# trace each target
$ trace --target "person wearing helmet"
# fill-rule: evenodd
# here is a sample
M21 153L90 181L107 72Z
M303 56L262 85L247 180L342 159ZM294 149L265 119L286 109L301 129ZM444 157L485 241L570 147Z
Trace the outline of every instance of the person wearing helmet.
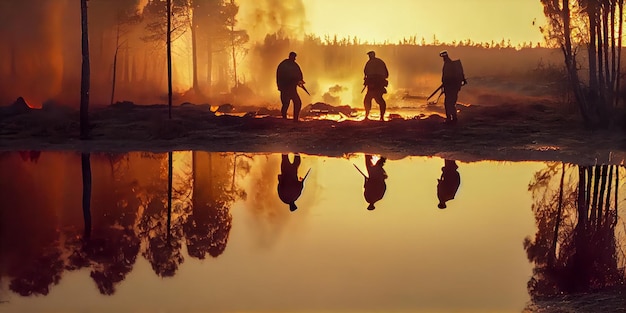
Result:
M373 155L365 155L365 160L368 176L363 175L365 180L364 185L364 197L368 204L367 210L374 210L376 202L382 199L386 191L386 185L385 181L388 177L383 167L386 161L386 157L381 157L375 162L373 162Z
M389 85L387 79L389 75L385 62L379 58L377 58L374 51L369 51L368 53L369 59L366 64L364 70L364 88L367 87L367 92L364 99L365 116L365 120L368 120L372 105L372 100L375 100L379 104L380 112L380 120L384 122L384 117L386 109L386 103L383 96L387 92L386 87Z
M288 58L284 60L278 65L276 73L276 80L278 89L280 92L281 105L282 104L281 112L283 119L287 119L287 112L291 101L293 101L293 120L297 122L299 119L299 115L301 108L302 102L297 92L297 86L304 85L303 76L301 69L295 60L297 55L295 52L290 52Z
M441 168L442 173L440 177L437 181L437 196L439 200L438 207L440 209L444 209L447 207L446 202L450 200L454 199L460 185L460 175L458 171L458 167L455 160L444 159L444 167Z
M288 154L282 154L281 165L281 172L278 176L278 184L277 188L279 197L281 201L288 205L291 212L295 211L298 208L295 202L300 196L304 187L304 182L308 174L303 178L298 177L298 169L301 163L301 158L299 154L295 154L293 162L290 162Z
M444 100L444 104L446 115L446 123L456 123L458 119L457 118L456 105L458 98L458 93L463 85L467 84L467 80L465 78L463 68L460 60L451 60L446 50L439 52L439 56L443 58L444 63L442 71L442 80L443 92L445 96Z

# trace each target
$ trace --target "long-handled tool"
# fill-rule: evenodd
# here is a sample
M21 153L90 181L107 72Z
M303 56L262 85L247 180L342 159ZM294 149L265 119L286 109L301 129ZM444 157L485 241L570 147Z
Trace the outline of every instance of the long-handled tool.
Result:
M368 178L368 176L362 172L360 168L355 164L353 163L354 166L363 177Z
M305 88L304 84L298 84L299 88L300 86L310 97L310 94L306 87Z
M442 84L426 99L428 104L436 104L439 100L439 99L443 93L443 84ZM442 91L437 98L435 102L429 101L438 91Z

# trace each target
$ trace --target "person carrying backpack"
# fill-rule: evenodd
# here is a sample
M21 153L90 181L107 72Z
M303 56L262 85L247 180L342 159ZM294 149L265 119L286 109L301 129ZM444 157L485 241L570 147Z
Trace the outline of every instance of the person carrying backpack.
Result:
M458 94L462 86L466 85L467 81L464 74L463 67L460 60L451 60L446 50L439 52L439 56L443 58L444 63L442 71L442 80L443 92L445 96L444 104L446 115L446 121L444 122L454 124L458 121L456 109L456 105L458 98Z

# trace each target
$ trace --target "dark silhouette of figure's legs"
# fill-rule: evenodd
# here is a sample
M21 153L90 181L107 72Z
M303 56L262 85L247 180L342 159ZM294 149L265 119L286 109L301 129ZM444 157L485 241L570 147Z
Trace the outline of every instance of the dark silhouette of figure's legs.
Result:
M294 106L293 111L294 121L298 121L302 103L295 86L293 89L289 89L287 90L281 91L281 97L280 95L282 105L281 112L283 119L287 119L287 114L290 102L293 101Z
M298 91L294 91L294 94L292 98L294 107L293 110L294 121L299 121L299 116L301 108L302 102L297 92ZM296 155L299 161L299 155Z
M373 99L379 104L380 112L380 120L383 121L386 110L386 102L384 99L382 94L378 95Z
M457 122L456 103L458 99L458 90L449 90L451 91L446 90L445 95L444 105L446 113L446 120L452 122Z
M282 106L281 110L282 118L285 119L287 118L287 113L288 109L291 99L289 93L286 91L281 91L280 97L281 99Z
M368 87L368 90L365 96L364 100L365 118L366 120L369 119L369 114L371 110L372 104L372 99L375 97L373 96Z

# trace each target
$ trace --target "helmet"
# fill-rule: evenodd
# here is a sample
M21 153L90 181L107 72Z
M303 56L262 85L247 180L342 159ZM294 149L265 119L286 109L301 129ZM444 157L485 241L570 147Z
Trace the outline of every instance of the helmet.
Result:
M448 54L447 50L444 50L440 52L439 55L441 57L449 56L448 55Z

